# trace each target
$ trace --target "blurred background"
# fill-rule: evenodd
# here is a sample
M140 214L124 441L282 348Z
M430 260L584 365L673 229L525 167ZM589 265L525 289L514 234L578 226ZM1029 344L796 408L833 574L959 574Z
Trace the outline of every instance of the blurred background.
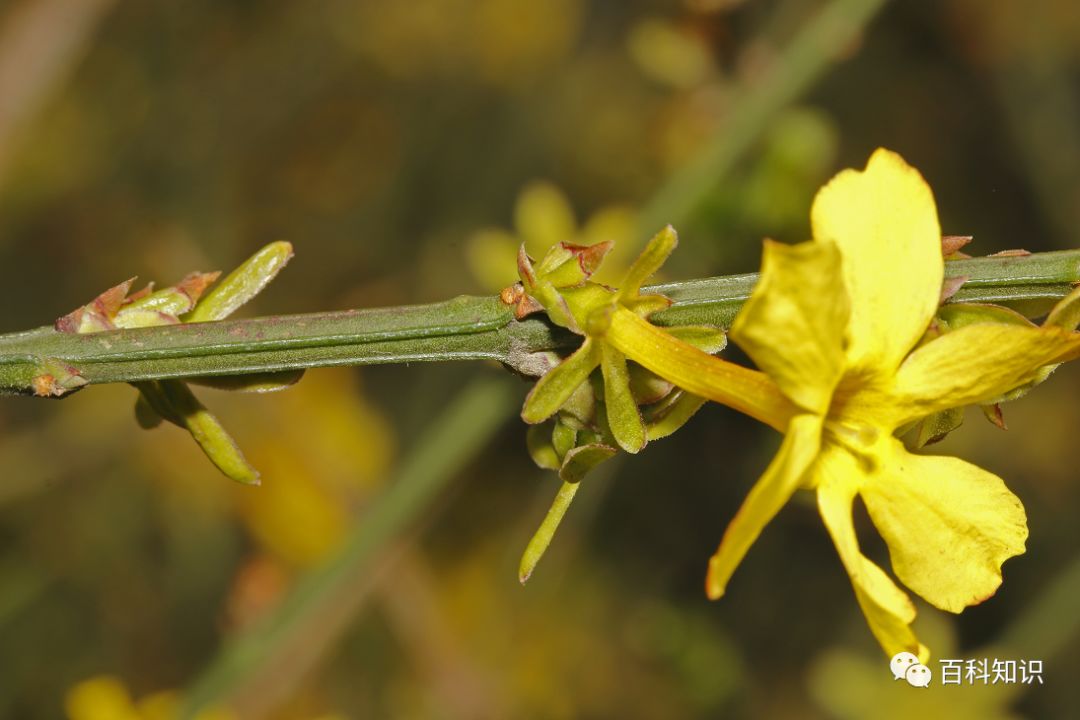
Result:
M0 6L0 333L44 325L132 274L167 285L192 270L229 269L270 240L289 239L297 257L245 315L415 303L496 291L514 279L512 251L523 240L535 254L555 240L617 239L616 269L663 223L676 223L682 239L666 279L755 271L762 237L805 240L812 193L839 167L860 166L879 144L900 151L934 187L945 233L975 235L971 253L1080 247L1080 19L1073 2L645 0L415 0L411 2L156 0L8 0ZM756 543L720 603L703 595L704 566L732 515L780 442L777 435L723 408L707 407L681 432L590 476L536 575L523 589L515 579L519 555L557 489L556 477L531 466L516 411L529 386L497 367L474 363L314 371L289 391L264 397L200 391L264 475L260 489L231 485L178 428L141 431L131 415L135 392L125 385L96 387L59 402L3 397L0 407L0 717L165 718L203 706L202 718L746 718L1065 717L1080 713L1077 603L1080 599L1080 487L1075 459L1080 368L1067 367L1031 396L1006 408L1007 434L970 411L966 425L939 446L1000 474L1025 503L1032 528L1027 554L1009 562L997 596L955 618L922 605L917 628L938 657L1042 659L1045 685L914 689L893 682L811 501L790 503ZM476 382L491 392L483 423L464 431L476 448L455 454L430 434L460 431L443 411ZM384 501L419 458L439 482L403 515ZM886 551L863 516L862 543L880 561Z

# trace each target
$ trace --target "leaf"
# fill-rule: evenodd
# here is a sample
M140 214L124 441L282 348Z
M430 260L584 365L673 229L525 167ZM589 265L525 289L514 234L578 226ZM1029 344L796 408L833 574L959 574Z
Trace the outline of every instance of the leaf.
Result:
M557 366L541 377L526 397L521 416L526 423L533 424L540 423L554 415L570 398L578 387L587 380L600 361L600 349L593 340L586 338L581 347Z
M567 483L578 483L593 469L598 465L614 456L617 451L614 447L603 444L590 444L576 447L570 450L566 455L559 473L560 478Z
M137 423L144 429L153 429L159 426L163 422L163 418L154 408L141 390L137 395L134 407L134 412Z
M649 441L657 440L669 436L682 427L705 403L706 399L684 391L677 391L658 413L647 417L646 424L647 436Z
M235 375L209 376L201 376L184 379L189 383L226 391L257 393L264 393L281 391L297 383L303 377L305 369Z
M911 448L916 449L942 441L950 433L962 425L964 417L963 407L949 409L935 413L925 418L915 426L911 442Z
M631 299L637 296L643 283L650 277L658 271L677 246L678 242L677 234L671 225L667 225L650 240L643 251L636 259L627 272L619 293L619 299Z
M519 581L523 584L529 579L538 563L546 551L555 533L578 490L580 483L563 482L551 506L541 524L527 545L519 565Z
M151 383L139 383L135 385L146 394L151 404L155 404L155 395L159 396L164 408L158 411L164 418L176 417L188 431L214 465L229 478L244 484L259 484L259 474L247 461L235 442L214 415L202 405L182 381L164 380Z
M648 443L643 421L630 387L629 373L625 356L611 345L603 344L601 366L604 380L604 399L609 426L619 446L631 454L639 452Z
M529 426L526 435L526 444L529 455L535 464L542 469L557 471L561 468L561 461L552 443L549 424Z
M271 281L293 256L291 243L279 241L267 245L249 258L232 272L204 297L185 320L187 322L199 322L221 320L252 299Z
M1058 302L1050 312L1045 321L1043 326L1055 326L1074 332L1080 324L1080 286L1072 290L1067 296Z
M563 423L556 419L555 425L551 435L553 448L562 462L574 447L577 440L577 431L569 425Z

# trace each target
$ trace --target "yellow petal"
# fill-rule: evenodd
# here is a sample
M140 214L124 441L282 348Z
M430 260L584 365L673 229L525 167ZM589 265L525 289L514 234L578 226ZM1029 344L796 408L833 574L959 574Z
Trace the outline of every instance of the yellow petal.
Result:
M928 343L911 354L896 373L891 403L900 416L895 422L899 425L943 409L989 401L1038 378L1042 367L1068 359L1080 350L1080 334L1049 327L1040 328L994 323L981 323L963 327Z
M800 484L801 479L814 459L820 446L822 417L803 413L793 418L787 435L778 453L752 490L727 528L718 549L710 560L706 582L706 591L709 599L717 599L724 594L728 580L764 527L787 501Z
M792 246L765 240L761 276L750 297L734 321L730 335L761 369L771 376L793 402L808 412L824 415L828 410L833 390L844 370L844 336L850 312L842 277L841 256L831 241L810 242Z
M890 438L880 472L867 479L860 491L873 522L888 544L893 570L902 582L932 604L944 610L958 612L989 597L1001 583L1001 565L1005 560L1024 552L1027 535L1026 516L1020 500L1008 490L1000 478L976 466L953 457L925 456L909 454L897 440Z
M940 233L932 192L919 173L894 153L880 148L871 157L864 172L847 169L833 178L816 196L810 216L815 240L832 240L837 244L844 259L844 275L851 306L847 354L850 365L887 373L893 371L923 334L937 306L943 279Z
M887 655L891 656L902 651L913 652L924 662L929 658L929 650L917 640L910 626L917 612L910 600L882 570L861 553L852 519L852 505L857 486L865 475L857 460L847 451L837 447L825 446L814 471L818 485L817 497L820 512L854 588L857 600L871 630Z

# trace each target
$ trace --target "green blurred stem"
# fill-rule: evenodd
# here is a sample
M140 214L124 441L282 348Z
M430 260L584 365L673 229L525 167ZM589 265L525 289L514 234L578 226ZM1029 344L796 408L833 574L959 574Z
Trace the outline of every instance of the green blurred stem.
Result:
M200 710L223 705L230 706L239 717L252 716L245 709L272 706L292 689L338 639L357 612L378 572L388 562L386 553L409 530L415 528L417 518L452 481L516 409L518 401L508 384L497 379L487 379L466 387L417 439L413 450L403 456L403 464L367 512L360 516L337 552L298 583L275 609L226 641L220 652L184 695L185 706L178 717L194 718Z
M514 321L511 310L497 298L462 296L446 302L426 305L246 319L120 330L83 335L60 333L48 327L0 336L0 394L30 394L34 379L60 362L73 368L90 384L249 374L331 366L484 359L500 361L525 374L536 375L543 366L534 353L575 348L581 339L537 317ZM950 301L1001 303L1032 317L1045 313L1080 280L1080 249L1012 257L991 257L950 261L945 265L948 277L967 276L968 280ZM727 328L754 285L757 275L748 274L671 283L642 289L647 293L663 293L675 301L672 307L652 317L657 325L708 324Z
M738 111L732 112L712 140L697 152L692 160L672 174L641 212L639 226L642 237L651 236L655 229L669 223L679 226L718 185L744 153L769 126L779 111L806 93L831 65L845 58L857 44L865 27L885 4L885 0L833 0L802 25L796 36L768 62L765 72L737 90L730 104Z

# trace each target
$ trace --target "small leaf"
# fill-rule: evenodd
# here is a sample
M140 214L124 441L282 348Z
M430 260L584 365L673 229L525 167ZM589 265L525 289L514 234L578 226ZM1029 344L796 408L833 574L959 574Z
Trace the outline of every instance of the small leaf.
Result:
M601 365L604 381L604 401L609 425L616 441L623 449L632 454L639 452L647 442L646 432L642 418L630 388L629 373L625 356L612 346L604 344L602 348L602 358Z
M675 388L673 384L635 363L629 363L628 366L631 392L637 405L647 405L655 403L667 396Z
M143 327L147 325L122 324L123 317L131 313L154 311L172 316L177 316L189 312L201 296L205 289L219 277L219 272L202 273L194 272L187 276L176 285L148 294L138 294L129 298L117 315L117 327Z
M648 318L653 314L669 308L673 304L672 300L662 295L651 294L625 300L624 304L635 313L644 318Z
M577 334L583 334L580 327L563 295L548 281L540 279L531 291L532 296L542 305L547 312L549 319L555 324L568 329Z
M552 504L540 526L530 540L523 554L519 567L519 581L523 584L529 579L538 563L543 556L566 512L573 500L581 483L573 483L563 482Z
M950 433L962 425L964 417L963 407L946 410L932 414L916 424L911 441L912 448L916 449L942 441Z
M78 369L57 358L41 358L35 368L31 383L34 394L40 397L58 397L85 386L88 382Z
M1050 312L1043 325L1062 328L1074 332L1080 324L1080 286L1072 290L1067 296L1058 302Z
M56 320L54 326L57 331L68 333L87 333L113 329L112 319L116 316L135 278L131 278L126 281L110 288L97 296L91 303L76 309Z
M1033 323L1021 314L1013 310L996 305L967 303L945 304L938 311L937 316L940 321L944 323L948 330L955 330L969 325L981 323L996 323L1032 327Z
M580 431L595 423L597 406L596 395L591 383L583 382L563 405L560 411L560 421L575 426Z
M551 249L536 269L537 274L557 288L576 287L587 281L613 246L613 242L607 241L588 246L560 243Z
M567 483L578 483L593 469L598 465L614 456L617 451L614 447L602 444L590 444L576 447L570 450L565 457L559 473L561 479Z
M727 345L727 335L722 328L710 325L685 325L663 328L672 336L708 354L714 355L722 351Z
M648 414L646 423L647 435L649 441L661 439L672 434L683 426L706 402L705 398L683 391L676 391L655 414Z
M552 444L559 459L563 461L567 455L574 447L577 440L577 430L570 426L561 422L557 419L551 435Z
M526 444L529 455L535 464L542 469L558 471L562 463L552 443L549 424L529 426L526 435Z
M157 383L169 407L170 412L181 419L183 424L210 460L229 478L244 484L259 484L259 474L247 461L234 441L217 419L196 399L184 382L165 380ZM169 414L162 413L165 418Z
M271 281L293 256L291 243L279 241L267 245L252 256L226 277L197 304L189 316L185 318L185 322L200 322L221 320L252 299Z
M291 370L248 374L242 375L205 376L185 378L186 382L219 390L252 393L265 393L281 391L297 383L303 377L305 369Z
M136 420L140 427L147 430L156 428L163 422L163 418L154 408L141 390L137 395L134 407L134 412Z
M650 277L658 271L676 247L678 243L677 235L672 226L668 225L652 238L631 266L626 275L619 291L619 299L629 299L637 296L643 283Z
M179 324L179 318L172 314L155 310L129 310L125 309L119 313L114 321L114 327L127 329Z
M545 421L557 412L570 398L578 387L585 382L600 362L600 348L590 338L586 338L581 347L557 366L541 377L526 398L521 416L526 423L535 424Z

